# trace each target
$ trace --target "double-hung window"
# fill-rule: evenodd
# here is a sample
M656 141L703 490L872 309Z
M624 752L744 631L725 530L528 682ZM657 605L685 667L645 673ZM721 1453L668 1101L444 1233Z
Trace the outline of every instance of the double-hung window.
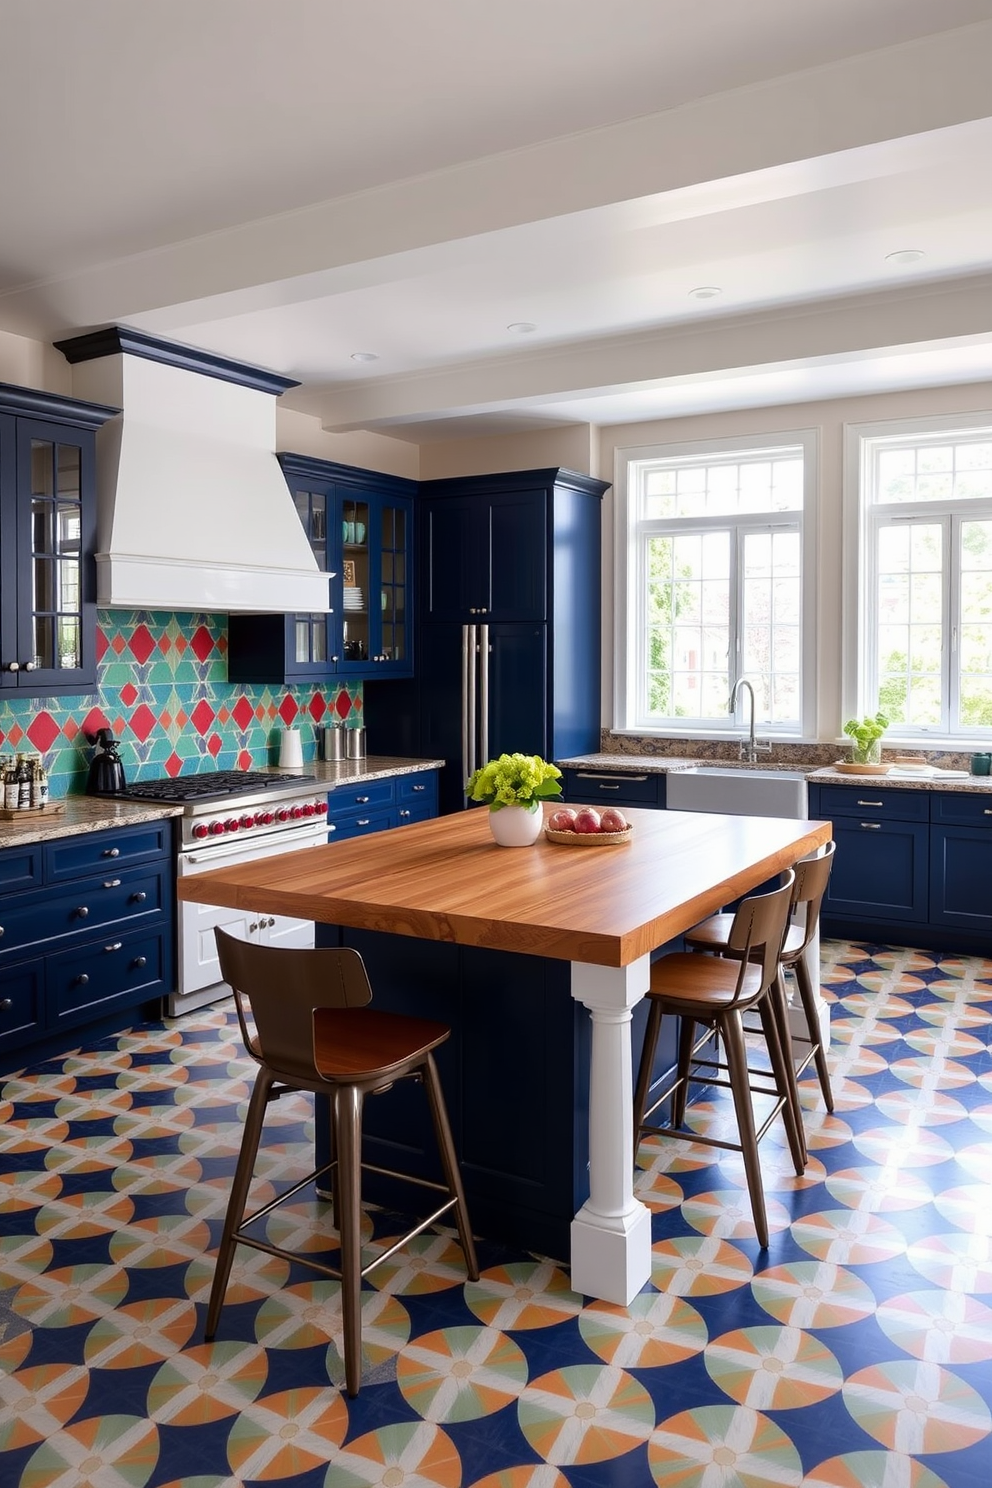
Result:
M744 692L734 719L727 709L736 679L745 677L755 689L755 721L765 733L798 738L813 727L812 665L805 663L812 631L811 492L815 469L815 435L807 430L793 435L624 451L618 473L616 722L619 728L717 734L748 723Z
M987 739L992 723L992 414L854 427L849 432L849 574L858 573L858 624L847 656L845 701L851 713L884 711L898 737L944 742Z

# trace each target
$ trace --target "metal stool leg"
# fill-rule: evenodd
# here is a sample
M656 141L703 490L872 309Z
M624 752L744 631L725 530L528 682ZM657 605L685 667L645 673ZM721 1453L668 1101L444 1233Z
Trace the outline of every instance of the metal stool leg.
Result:
M478 1280L479 1272L475 1247L468 1220L468 1214L462 1179L455 1151L449 1120L435 1061L432 1054L428 1054L424 1067L424 1081L432 1114L437 1142L442 1164L449 1190L456 1197L455 1216L469 1279L473 1281Z
M336 1109L335 1125L338 1142L338 1165L335 1191L338 1210L341 1263L341 1296L346 1392L354 1398L359 1392L362 1369L360 1189L361 1125L363 1099L361 1091L353 1085L343 1084L335 1088L332 1096Z
M768 1229L750 1089L746 1050L740 1013L734 1009L720 1018L720 1028L723 1035L742 1153L756 1234L760 1247L766 1249L768 1245Z
M237 1245L234 1235L244 1217L267 1105L275 1079L266 1069L260 1068L257 1073L251 1095L237 1164L227 1207L208 1305L204 1338L208 1343L214 1340Z

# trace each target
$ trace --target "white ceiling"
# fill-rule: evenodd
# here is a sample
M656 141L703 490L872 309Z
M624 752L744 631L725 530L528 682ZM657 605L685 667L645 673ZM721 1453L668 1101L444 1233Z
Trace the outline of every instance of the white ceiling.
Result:
M282 400L336 429L368 428L419 441L574 422L606 423L992 377L992 0L539 0L140 0L0 0L0 330L47 341L106 324L126 324L278 371L302 383ZM905 248L925 255L910 265L886 257ZM705 301L690 298L703 285L723 291Z

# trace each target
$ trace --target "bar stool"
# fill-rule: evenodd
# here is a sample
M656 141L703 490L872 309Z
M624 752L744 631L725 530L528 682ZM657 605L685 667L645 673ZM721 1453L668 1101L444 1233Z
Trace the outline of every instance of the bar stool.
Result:
M244 942L218 928L215 932L222 976L231 985L245 1048L258 1065L218 1252L205 1327L206 1342L213 1342L238 1243L306 1265L341 1282L346 1391L357 1396L361 1377L361 1285L363 1277L416 1235L453 1209L469 1279L478 1280L478 1265L450 1126L432 1051L448 1038L451 1030L442 1023L369 1009L372 993L362 957L350 948L287 949ZM443 1203L368 1266L361 1266L360 1201L362 1108L365 1096L380 1093L405 1077L423 1081L429 1102L446 1186L406 1174L376 1169L447 1195ZM267 1104L287 1092L303 1090L328 1095L332 1109L332 1163L311 1173L255 1213L247 1214L248 1197ZM266 1242L246 1230L319 1176L333 1171L332 1188L340 1247L340 1269Z
M790 919L780 959L780 971L791 970L794 975L808 1030L809 1050L795 1070L797 1080L813 1059L827 1112L834 1111L834 1102L818 1016L817 997L806 962L806 952L818 928L821 907L830 877L836 843L829 841L820 856L803 859L796 864ZM729 939L733 916L730 912L712 916L689 932L684 938L687 948L721 955L730 954ZM783 1039L787 1051L790 1042Z
M648 1019L634 1095L635 1157L642 1133L660 1134L742 1153L757 1238L762 1249L768 1246L768 1230L757 1144L781 1111L797 1175L805 1169L805 1150L795 1109L789 1095L789 1068L770 994L779 975L779 958L788 923L795 874L788 869L780 886L769 893L745 898L734 913L727 938L728 957L679 952L663 956L651 966ZM678 1129L683 1117L690 1064L696 1023L716 1032L726 1052L726 1065L716 1066L704 1059L697 1063L726 1070L728 1079L692 1073L698 1082L730 1088L738 1125L739 1142ZM662 1016L680 1016L679 1071L650 1107L646 1109ZM751 1083L741 1014L752 1008L758 1010L771 1061L773 1089ZM647 1120L661 1103L674 1094L680 1098L673 1108L674 1126L651 1126ZM751 1092L773 1096L773 1105L760 1127L756 1128Z

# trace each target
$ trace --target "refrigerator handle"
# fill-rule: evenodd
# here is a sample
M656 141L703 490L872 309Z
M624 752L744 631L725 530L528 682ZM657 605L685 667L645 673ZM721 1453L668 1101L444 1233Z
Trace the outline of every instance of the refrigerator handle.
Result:
M465 784L475 769L475 680L476 676L475 647L475 625L463 624L462 629L462 670L461 715L462 752L461 756L463 796L465 793Z
M480 763L485 763L489 757L489 625L482 624L478 627L479 639L479 654L480 720L479 733Z

